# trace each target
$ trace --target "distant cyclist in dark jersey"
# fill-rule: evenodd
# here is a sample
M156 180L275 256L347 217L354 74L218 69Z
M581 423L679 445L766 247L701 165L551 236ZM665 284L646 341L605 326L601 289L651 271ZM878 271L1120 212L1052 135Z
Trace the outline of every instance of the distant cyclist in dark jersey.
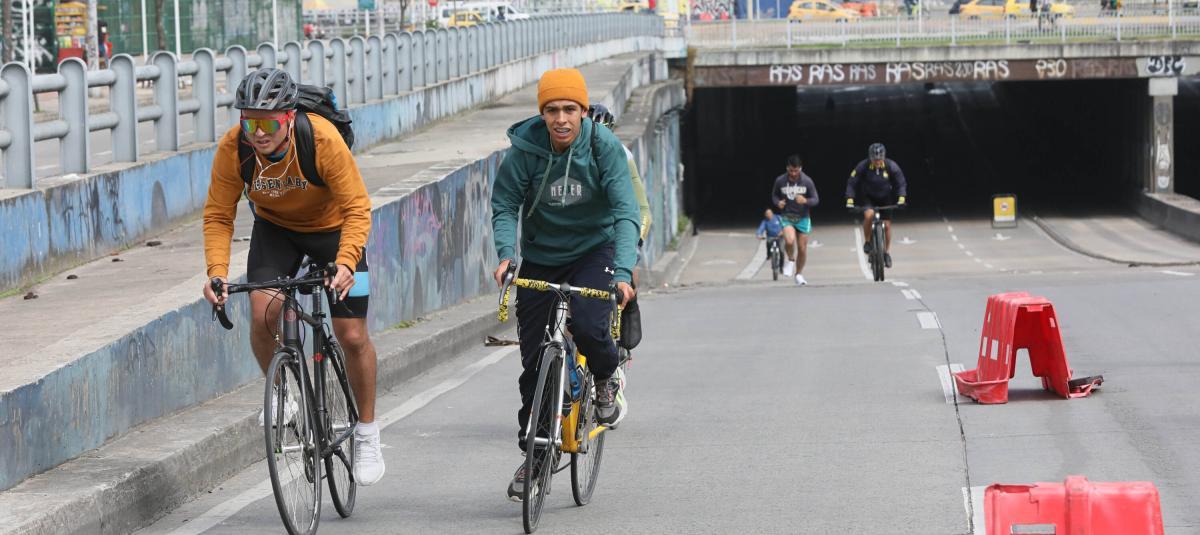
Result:
M802 273L806 262L808 239L812 228L810 210L818 205L819 197L814 183L811 178L802 172L802 160L797 154L787 158L786 173L776 178L772 192L772 204L779 209L783 227L784 248L787 259L784 266L784 276L794 277L796 283L802 286L808 284Z
M886 158L886 149L882 143L873 143L868 150L868 158L860 162L851 173L847 183L846 194L846 208L854 208L856 197L861 207L865 208L863 215L864 253L870 253L877 244L871 244L871 225L874 215L873 207L895 205L904 206L906 202L907 186L904 173L896 162ZM886 267L890 268L892 264L890 253L892 212L883 211L881 217L884 221L886 232L884 261Z

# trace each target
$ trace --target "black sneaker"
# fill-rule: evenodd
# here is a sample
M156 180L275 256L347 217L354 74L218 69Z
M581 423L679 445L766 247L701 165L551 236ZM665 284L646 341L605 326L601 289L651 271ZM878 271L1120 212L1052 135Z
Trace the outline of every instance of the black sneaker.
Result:
M892 260L889 253L884 253L884 261L885 267L890 269L892 266Z
M864 242L863 246L863 250L864 254L870 255L872 252L872 242L868 240Z
M519 502L523 502L523 495L528 474L526 470L526 463L522 461L515 473L511 482L507 490L507 495L510 501Z
M619 372L597 385L597 420L600 424L611 427L619 423L625 415L626 409L626 404L621 391Z

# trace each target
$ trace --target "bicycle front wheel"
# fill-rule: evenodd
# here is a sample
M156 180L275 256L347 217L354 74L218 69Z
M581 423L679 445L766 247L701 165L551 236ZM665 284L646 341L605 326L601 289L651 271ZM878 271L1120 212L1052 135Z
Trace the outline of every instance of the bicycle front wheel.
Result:
M886 245L885 231L882 224L877 224L873 229L873 240L874 242L872 254L873 261L872 264L874 280L881 283L885 278L884 271L885 267L884 256L886 252Z
M777 281L779 274L781 270L781 262L779 262L779 255L773 252L770 255L770 260L772 268L772 278Z
M593 430L598 427L595 411L595 388L594 379L591 374L585 372L586 379L584 384L578 409L577 437L581 446L581 453L571 453L571 474L573 499L578 506L583 506L590 502L598 476L606 433L601 433L592 439L588 438Z
M275 355L268 369L264 400L264 432L268 466L276 503L286 530L292 535L309 535L315 533L320 519L321 495L321 464L318 451L310 392L305 389L307 371L292 353L280 352Z
M560 407L556 406L556 393L562 390L560 369L562 365L561 348L549 346L544 349L536 388L531 409L530 424L526 437L526 481L522 498L523 525L526 533L532 533L537 529L545 497L548 493L552 476L557 464L557 446L553 443Z
M331 500L338 514L343 518L351 516L355 505L357 485L353 477L355 436L354 429L357 422L357 412L352 389L346 374L344 354L338 344L332 343L328 346L327 365L322 376L322 386L324 390L326 414L325 422L326 436L332 445L330 453L325 459L325 466Z

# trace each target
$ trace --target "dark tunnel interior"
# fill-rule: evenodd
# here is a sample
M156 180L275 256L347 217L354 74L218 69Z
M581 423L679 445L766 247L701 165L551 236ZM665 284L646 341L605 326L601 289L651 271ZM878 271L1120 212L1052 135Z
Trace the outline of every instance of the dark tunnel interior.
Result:
M883 142L908 178L911 217L989 216L992 194L1016 193L1023 212L1077 214L1126 210L1141 187L1143 165L1147 165L1150 101L1145 80L969 83L827 88L768 88L696 89L687 118L684 157L687 167L685 207L698 226L754 223L767 206L773 179L784 171L786 156L797 152L804 160L804 171L813 178L822 199L814 214L815 219L844 217L844 194L847 175L873 141ZM1176 188L1181 194L1200 194L1200 154L1187 150L1200 136L1200 85L1183 81L1176 102Z

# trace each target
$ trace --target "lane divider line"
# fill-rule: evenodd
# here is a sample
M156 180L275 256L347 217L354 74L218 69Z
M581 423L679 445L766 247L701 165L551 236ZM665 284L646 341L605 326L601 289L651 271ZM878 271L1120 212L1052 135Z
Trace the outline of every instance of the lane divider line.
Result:
M855 250L861 272L866 280L871 281L875 280L868 266L866 256L863 252L864 240L862 229L856 226L854 230L855 240L856 246Z
M761 247L757 247L754 254L749 262L737 276L735 280L750 280L756 275L768 258L765 243Z
M969 257L974 257L974 253L968 250L963 252Z
M954 234L951 234L951 237L953 241L957 242L959 241L958 237Z
M1186 277L1194 276L1196 273L1187 272L1183 272L1171 270L1164 270L1160 272L1162 273L1175 276Z
M985 521L984 499L986 486L973 486L969 488L961 488L964 499L964 506L966 510L970 524L970 533L973 535L987 535L987 528Z
M954 404L956 396L956 390L952 375L966 370L963 365L958 363L954 363L948 366L946 365L938 365L936 368L942 388L946 404Z
M890 281L891 284L896 287L900 287L902 288L907 287L910 285L908 283L900 281Z
M901 290L902 295L908 300L914 300L915 298L913 294L913 290L912 290L905 289Z
M414 413L442 395L462 385L479 372L517 350L519 346L507 346L494 351L482 359L467 366L462 370L439 384L420 393L379 417L377 421L381 431L393 424ZM219 504L191 520L185 525L171 531L169 535L199 535L220 524L254 502L272 495L272 485L269 477L264 480L226 501Z
M919 311L916 315L922 329L939 329L940 324L935 313L930 311Z

